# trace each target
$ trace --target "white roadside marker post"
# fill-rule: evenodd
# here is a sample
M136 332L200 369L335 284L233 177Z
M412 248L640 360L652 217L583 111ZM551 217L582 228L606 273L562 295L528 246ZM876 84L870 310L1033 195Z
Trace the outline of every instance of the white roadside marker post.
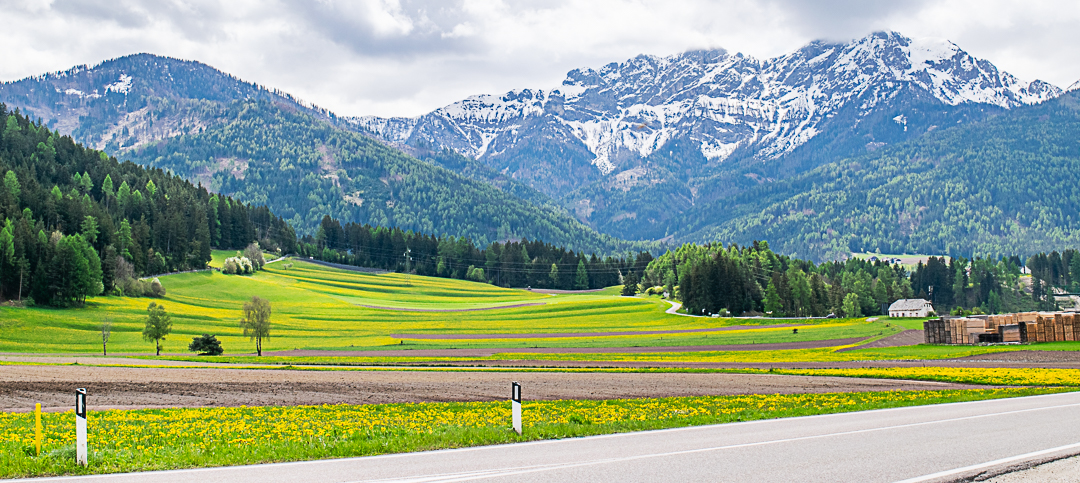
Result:
M78 388L76 391L76 404L75 413L76 421L77 443L76 447L77 455L77 464L81 466L87 466L87 431L86 408L86 388Z
M522 422L521 399L521 395L520 384L517 382L512 382L512 396L511 398L512 406L513 428L519 435L522 434Z

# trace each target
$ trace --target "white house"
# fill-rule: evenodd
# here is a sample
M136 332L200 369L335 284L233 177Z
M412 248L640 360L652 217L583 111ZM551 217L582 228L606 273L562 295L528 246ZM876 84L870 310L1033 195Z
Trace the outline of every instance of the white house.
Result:
M935 312L931 302L924 299L901 299L896 301L890 306L888 311L890 317L928 317L930 312Z

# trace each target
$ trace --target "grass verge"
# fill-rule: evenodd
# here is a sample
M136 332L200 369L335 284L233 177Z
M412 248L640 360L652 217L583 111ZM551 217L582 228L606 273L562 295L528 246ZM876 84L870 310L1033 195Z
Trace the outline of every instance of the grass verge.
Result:
M0 478L141 471L323 459L507 443L831 413L1035 395L1068 391L1062 388L997 388L968 390L691 397L650 399L533 401L524 403L524 434L519 436L508 429L510 410L508 402L442 403L273 407L250 407L100 411L89 413L90 466L83 468L74 465L74 417L72 412L44 414L45 442L41 456L33 450L33 414L0 412Z

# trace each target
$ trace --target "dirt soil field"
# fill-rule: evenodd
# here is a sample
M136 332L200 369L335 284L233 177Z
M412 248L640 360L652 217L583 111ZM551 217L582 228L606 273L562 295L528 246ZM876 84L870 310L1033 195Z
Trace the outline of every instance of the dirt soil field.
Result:
M930 382L772 375L669 373L665 374L557 373L375 371L320 371L59 366L31 366L9 365L0 374L0 411L29 411L37 401L47 410L66 410L72 408L74 388L87 387L89 407L93 410L117 408L233 406L246 405L361 404L440 401L486 401L507 399L511 381L521 382L525 399L596 399L747 394L804 393L944 389L983 387Z
M906 330L897 334L890 336L865 344L850 348L837 350L837 352L843 352L860 349L869 348L894 347L917 345L925 342L925 338L924 331L920 330Z

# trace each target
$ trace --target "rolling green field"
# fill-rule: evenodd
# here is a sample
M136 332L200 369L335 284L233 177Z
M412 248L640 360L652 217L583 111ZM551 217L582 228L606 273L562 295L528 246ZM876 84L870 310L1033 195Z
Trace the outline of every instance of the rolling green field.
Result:
M539 334L700 329L739 325L768 325L778 320L715 319L679 316L664 313L671 305L656 297L620 297L616 287L597 292L551 295L458 280L395 274L371 274L330 268L298 260L267 265L265 270L249 276L225 275L211 271L164 276L160 278L168 293L164 299L101 297L90 298L85 308L71 309L0 307L0 352L71 353L100 353L100 325L108 318L113 324L109 353L147 353L154 345L141 339L147 306L152 300L165 306L173 321L173 332L163 343L163 353L184 353L191 338L206 333L216 335L228 354L252 353L254 344L244 338L238 325L244 302L257 294L273 303L271 339L264 341L264 350L318 349L341 350L539 347L633 347L770 343L888 335L902 329L898 325L861 319L782 321L800 324L797 336L790 328L756 328L723 332L554 338L413 339L407 334Z

